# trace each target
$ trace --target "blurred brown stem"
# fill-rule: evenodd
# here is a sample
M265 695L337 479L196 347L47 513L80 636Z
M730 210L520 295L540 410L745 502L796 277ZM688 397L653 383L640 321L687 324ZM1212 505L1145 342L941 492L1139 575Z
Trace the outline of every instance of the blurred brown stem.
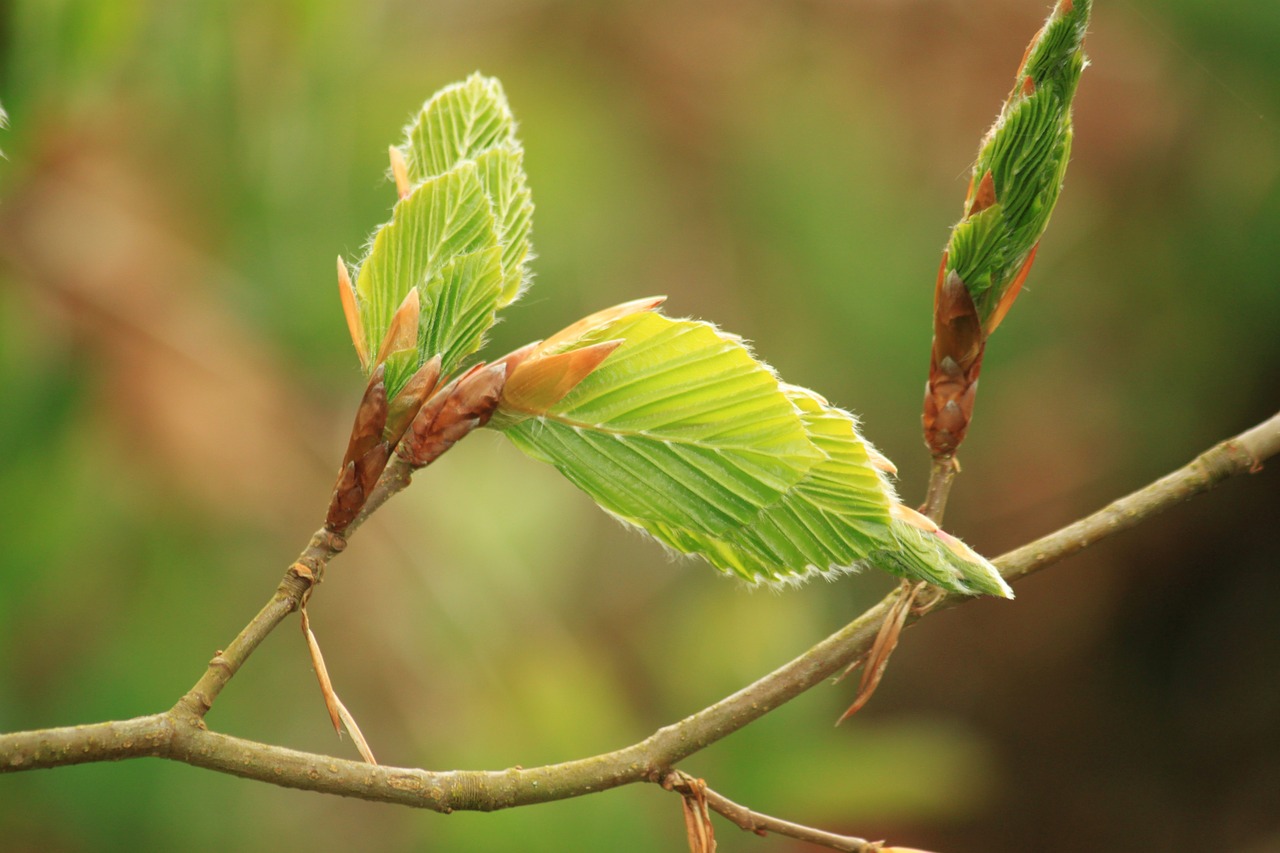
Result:
M151 755L284 786L448 812L454 810L493 810L580 796L635 782L661 783L678 763L822 682L867 652L896 594L892 594L840 630L764 678L633 745L602 755L548 766L491 771L437 771L377 766L258 743L208 731L201 718L213 699L261 640L287 615L324 562L341 550L342 541L318 534L261 613L213 663L195 687L169 712L130 720L0 735L0 773ZM1260 470L1262 462L1280 451L1280 416L1276 416L1206 451L1186 466L1088 516L994 560L1008 580L1017 580L1143 521L1231 477ZM975 599L951 594L932 610L944 609ZM918 612L910 614L908 625L922 617Z

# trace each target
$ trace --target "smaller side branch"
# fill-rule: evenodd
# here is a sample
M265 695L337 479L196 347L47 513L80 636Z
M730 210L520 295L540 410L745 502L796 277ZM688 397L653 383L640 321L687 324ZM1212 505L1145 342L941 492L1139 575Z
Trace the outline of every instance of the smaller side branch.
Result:
M173 713L193 721L202 720L221 691L253 652L288 615L299 608L305 594L321 579L327 563L347 546L344 538L322 527L313 537L308 546L286 573L272 597L257 615L251 620L226 649L217 651L199 680L174 706Z
M954 454L933 457L925 502L919 511L940 525L944 515L949 494L956 476L959 472L959 466Z
M756 812L704 786L697 793L703 798L710 809L718 813L743 830L762 836L772 833L848 853L878 853L883 850L882 842L875 842L860 838L840 835ZM661 782L662 788L689 796L695 793L691 777L681 771L673 770L666 775Z

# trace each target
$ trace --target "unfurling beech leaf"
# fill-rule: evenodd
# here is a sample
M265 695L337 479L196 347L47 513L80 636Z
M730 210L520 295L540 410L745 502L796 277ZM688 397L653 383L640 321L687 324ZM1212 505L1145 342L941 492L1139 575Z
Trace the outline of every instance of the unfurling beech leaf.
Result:
M480 348L485 333L494 321L494 304L502 283L502 272L498 247L491 247L454 258L432 275L422 290L428 294L430 301L424 308L419 327L419 352L438 354L450 371L466 357Z
M497 79L474 74L466 81L444 88L428 101L408 129L402 150L410 183L415 184L444 173L467 161L475 161L493 206L499 243L503 249L502 260L504 283L498 308L513 301L527 284L527 263L532 257L529 239L532 220L533 206L522 164L523 153L515 132L516 124L501 85Z
M528 285L530 277L527 266L533 257L530 240L533 206L523 169L523 153L517 148L508 147L489 151L477 157L476 162L494 208L498 236L502 249L503 289L499 300L499 308L515 300Z
M942 260L935 288L934 338L923 415L926 442L937 457L953 455L966 435L971 417L987 337L1000 325L1021 290L1036 255L1037 248L1061 191L1072 144L1072 102L1085 62L1082 48L1091 9L1091 0L1058 0L1047 21L1028 47L1003 110L980 144L960 222L954 227Z
M584 345L619 339L626 342L594 372L550 410L532 412L501 404L495 420L522 449L555 465L611 513L648 529L652 523L687 527L693 534L714 535L748 522L796 483L820 456L772 374L753 359L743 346L709 325L646 313L627 317L581 338Z
M465 80L442 88L428 100L406 130L406 139L402 146L411 184L446 173L463 161L476 160L480 154L498 147L516 144L515 121L500 83L496 78L487 78L477 73Z
M423 363L439 354L446 376L479 347L499 308L513 300L528 281L527 265L532 257L529 240L533 207L522 164L523 151L515 134L515 123L498 81L474 74L468 81L445 88L430 99L406 130L405 143L390 152L399 198L390 220L375 233L352 287L344 264L339 275L344 311L364 369L370 372L380 360L370 354L400 352L387 361L387 392L393 396ZM410 352L384 346L394 313L411 291L418 292L420 309L416 351Z
M1085 61L1082 50L1092 0L1060 0L1028 50L1002 112L983 140L974 167L963 220L955 226L947 250L943 274L955 273L966 287L988 335L1003 316L1002 303L1012 302L1029 258L1046 227L1061 190L1072 141L1071 105Z
M393 219L378 231L355 284L369 351L378 353L391 324L393 313L411 289L419 289L422 317L419 327L419 341L443 347L435 352L419 351L416 363L401 367L387 377L388 391L393 395L416 368L429 357L451 349L460 357L474 351L483 332L492 324L498 284L492 276L462 276L461 259L471 253L498 252L492 209L474 164L469 162L448 173L417 185L408 197L395 204ZM455 327L436 328L428 320L439 313L453 319ZM465 264L467 271L484 272L482 264ZM466 305L469 309L466 315L457 314L453 307ZM443 365L446 374L456 367L456 359ZM468 351L462 344L468 340L473 344Z
M990 564L973 553L968 560L949 548L940 531L922 531L894 517L896 497L881 470L884 460L858 436L855 419L805 390L785 386L737 340L704 323L673 319L654 313L634 313L552 337L553 349L564 353L621 340L620 346L561 399L546 406L540 395L521 392L503 398L491 425L503 430L525 453L554 465L607 511L680 552L700 554L718 568L753 582L786 582L854 570L869 561L896 574L930 581L951 591L1009 594ZM516 368L513 378L537 357L536 353Z

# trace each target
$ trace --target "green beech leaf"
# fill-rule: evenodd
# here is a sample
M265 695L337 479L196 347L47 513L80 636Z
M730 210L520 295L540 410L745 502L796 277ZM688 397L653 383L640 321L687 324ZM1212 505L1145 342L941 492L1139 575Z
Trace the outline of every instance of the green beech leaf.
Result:
M675 320L644 312L604 326L578 339L585 345L620 339L625 342L598 368L548 411L531 412L500 405L493 422L528 454L551 463L611 513L660 537L663 529L679 529L695 539L717 536L748 523L801 479L821 457L772 373L754 359L740 342L701 322Z
M482 345L485 331L495 323L497 310L514 300L527 284L533 206L522 163L523 153L515 132L515 122L498 80L477 75L445 88L428 100L406 131L405 142L391 154L403 198L394 207L391 221L382 226L371 240L353 287L347 283L347 267L340 267L343 305L365 371L372 371L395 312L410 290L420 293L417 350L397 352L387 359L386 388L393 397L415 370L433 356L440 355L445 376Z
M492 422L529 455L552 464L610 513L681 552L699 554L721 570L754 582L789 582L850 571L869 563L909 578L927 580L952 591L1009 594L985 559L955 554L938 534L918 529L893 517L897 496L873 462L872 451L858 433L855 419L807 390L785 386L737 340L704 323L641 312L600 326L571 341L570 348L621 340L621 346L561 400L538 412L504 402Z
M997 120L983 140L974 167L970 195L965 204L965 216L955 228L948 246L945 274L955 272L967 288L982 325L990 332L999 321L1002 300L1016 296L1013 288L1045 230L1060 193L1071 148L1072 132L1071 104L1085 63L1082 47L1091 10L1091 0L1060 0L1029 48L1010 95ZM995 206L974 203L985 181Z
M827 456L775 504L763 509L753 523L734 531L709 549L681 548L703 553L713 565L751 580L762 579L798 583L816 575L829 577L871 565L912 580L924 580L949 590L969 594L980 592L1012 598L1012 593L991 564L976 554L962 555L953 551L941 534L923 530L893 516L891 507L898 499L886 476L871 464L868 443L858 434L856 417L833 406L807 390L788 386L785 390L799 412L809 437ZM659 538L678 547L679 531L663 531Z
M461 257L498 248L492 209L475 165L468 162L447 173L421 183L395 206L392 220L376 232L368 256L360 268L355 287L369 352L377 352L397 307L411 288L418 288L421 301L420 341L429 346L443 345L452 350L452 360L441 365L446 376L457 365L457 361L479 345L481 333L491 325L498 294L482 262L461 263ZM416 368L438 352L419 349L416 357L387 375L387 394L393 396ZM432 327L432 317L449 318L462 332L455 337L453 329ZM471 341L473 349L466 351L461 341Z
M425 354L439 354L446 371L450 371L483 345L485 332L495 323L495 311L504 281L499 247L491 247L454 258L431 276L423 289L426 301L419 328L419 352Z
M864 442L857 434L852 416L833 408L807 390L787 387L785 392L812 443L824 454L805 476L772 503L761 508L749 523L725 532L705 554L715 566L748 579L799 580L810 575L851 569L875 549L887 547L892 493L882 475L871 466ZM659 538L688 545L693 543L680 539L678 531L665 530Z
M476 160L485 151L504 146L518 148L515 132L515 122L499 80L474 74L465 81L445 87L430 98L407 129L403 150L411 182L416 183L445 173L464 161Z
M527 265L533 259L530 238L534 206L522 166L523 153L517 148L506 147L491 150L479 156L476 161L481 177L494 209L498 240L502 247L503 285L498 304L501 308L514 301L528 284L529 276Z
M532 258L530 239L533 206L522 164L523 152L515 133L516 124L499 80L475 74L463 82L446 87L428 101L407 130L406 140L401 149L405 157L410 182L414 184L442 174L469 160L476 163L494 209L498 239L503 248L504 283L499 308L513 301L527 284L527 264Z

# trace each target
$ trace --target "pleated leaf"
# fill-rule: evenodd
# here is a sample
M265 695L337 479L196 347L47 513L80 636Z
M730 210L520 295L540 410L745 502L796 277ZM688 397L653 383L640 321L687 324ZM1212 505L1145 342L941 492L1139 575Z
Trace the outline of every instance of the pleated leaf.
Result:
M951 591L966 594L983 594L1012 599L1015 595L992 564L943 532L930 532L894 518L890 526L891 545L868 555L868 562L884 570L911 580L924 580ZM946 544L949 538L954 545Z
M428 100L407 130L407 137L403 149L411 182L416 183L443 174L465 161L473 161L486 151L500 147L518 147L515 132L515 121L500 83L497 79L474 74L465 81L445 87Z
M985 580L991 569L980 557L961 559L934 535L895 520L890 507L898 501L886 477L874 466L854 418L806 390L783 385L736 340L705 324L645 312L605 325L572 342L571 347L621 339L619 348L560 402L541 412L502 407L494 421L525 453L552 464L612 514L680 552L701 555L720 570L754 582L796 582L818 574L828 576L872 565L964 593L993 590L970 580L971 574Z
M801 480L823 455L806 436L803 424L772 373L752 357L741 342L707 324L643 313L609 324L579 339L583 346L619 338L624 342L605 362L548 411L532 412L501 405L494 421L524 452L554 465L610 513L647 530L681 550L701 551L663 538L663 529L680 530L693 544L708 541L747 524Z
M513 301L527 284L533 206L522 163L523 153L515 132L515 122L498 80L477 75L445 88L429 99L405 132L405 140L391 159L403 197L395 206L391 220L376 232L360 265L354 287L343 284L344 309L366 372L373 369L395 311L411 290L418 290L420 310L417 351L400 351L386 361L387 392L393 396L420 365L439 354L446 376L482 345L485 331L495 323L497 309Z
M440 355L447 374L483 345L485 333L495 323L495 308L504 283L500 249L496 245L454 258L429 278L423 289L424 303L419 329L419 353Z
M504 147L485 152L477 158L476 163L494 209L498 240L502 247L503 286L498 301L498 307L503 307L516 299L528 285L530 277L527 264L534 258L530 238L534 206L522 165L523 153L518 148Z
M523 152L515 132L516 124L499 80L475 74L463 82L446 87L428 101L408 129L402 149L412 184L443 174L465 162L475 162L493 206L498 239L503 248L504 284L498 307L513 302L528 282L527 264L532 258L530 239L533 205L522 163Z
M370 353L377 352L397 307L412 288L418 288L421 302L420 343L446 348L440 352L420 349L415 360L389 370L386 382L389 396L393 396L417 367L432 356L448 350L451 359L441 366L446 375L456 367L459 360L478 346L484 330L491 326L501 284L486 273L483 261L461 262L461 257L491 249L500 257L492 208L475 164L468 162L447 173L420 183L409 196L396 204L392 220L376 232L368 256L360 268L355 288ZM447 319L454 328L435 327L433 318Z
M1071 148L1072 132L1071 105L1085 62L1082 47L1090 14L1091 0L1060 0L1029 48L1013 89L993 127L984 138L974 165L970 196L966 200L964 217L955 227L947 249L946 274L954 271L965 285L984 327L991 329L998 320L995 316L1006 294L1016 296L1015 283L1046 228L1061 191Z
M718 568L752 581L764 580L797 583L818 575L827 577L859 570L869 565L911 580L924 580L948 590L965 594L985 593L1012 598L1012 593L989 562L974 553L969 559L952 551L940 534L925 531L892 517L890 506L898 500L886 476L870 464L867 442L858 434L856 417L832 406L806 389L787 387L786 392L799 411L809 437L827 456L775 504L762 509L755 521L702 548L680 547L697 545L677 530L661 529L657 538L682 551L700 553Z

